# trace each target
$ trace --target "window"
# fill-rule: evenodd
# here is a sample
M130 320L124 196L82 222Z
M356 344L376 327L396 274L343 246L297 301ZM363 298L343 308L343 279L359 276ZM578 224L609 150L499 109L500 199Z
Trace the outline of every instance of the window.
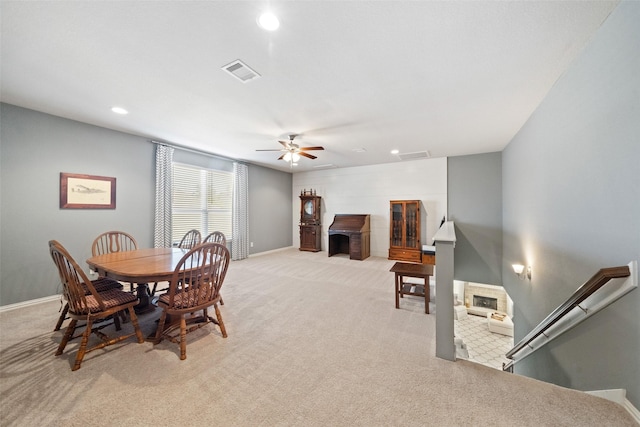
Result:
M186 232L192 229L200 230L203 239L210 233L214 231L220 231L224 233L228 241L232 239L232 212L233 174L228 172L201 168L174 162L172 176L172 243L178 244Z

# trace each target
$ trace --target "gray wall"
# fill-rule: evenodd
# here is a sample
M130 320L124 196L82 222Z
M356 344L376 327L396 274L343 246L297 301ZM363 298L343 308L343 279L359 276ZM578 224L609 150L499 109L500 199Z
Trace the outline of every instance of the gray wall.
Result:
M85 261L90 255L90 246L94 238L104 231L116 229L126 231L134 235L140 247L153 247L153 232L155 181L155 147L148 139L37 112L6 104L0 104L0 306L50 296L60 292L59 278L48 252L48 241L52 239L60 240L82 267L86 267ZM249 165L250 235L268 236L259 240L261 246L252 248L250 254L259 250L270 250L291 245L291 178L289 174ZM116 210L59 210L59 172L65 172L117 177ZM176 150L175 160L207 167L231 167L231 162ZM263 191L266 182L269 186L270 198L258 197L255 192ZM266 211L268 221L261 221ZM285 236L279 239L270 236Z
M447 170L448 174L448 220L454 221L456 229L455 262L454 279L498 285L502 286L502 175L501 152L483 154L452 157L448 158Z
M640 2L622 2L612 13L589 44L553 88L535 113L503 152L503 282L515 305L515 340L520 339L602 267L625 265L640 258L640 52ZM627 388L627 398L636 407L640 407L640 291L636 289L516 366L516 372L579 390ZM516 262L533 265L533 276L531 282L518 280L509 266Z
M250 249L251 254L262 252L278 248L292 246L291 224L293 223L292 211L291 207L293 202L291 189L292 185L292 175L274 170L252 165L249 169L249 183L251 190L249 194L249 204L251 212L249 219L249 238L253 245Z

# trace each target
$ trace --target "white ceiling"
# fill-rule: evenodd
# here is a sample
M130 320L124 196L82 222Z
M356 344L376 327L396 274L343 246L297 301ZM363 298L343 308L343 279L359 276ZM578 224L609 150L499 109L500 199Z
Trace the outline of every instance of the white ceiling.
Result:
M281 148L277 140L296 132L300 145L323 145L326 151L316 151L317 160L302 159L294 172L328 164L343 167L401 161L389 151L396 148L402 153L427 151L434 157L500 151L508 144L619 1L154 1L1 1L1 98L3 102L290 172L289 164L276 160L280 153L254 150ZM244 84L220 69L238 58L258 72L262 77ZM268 7L280 17L280 29L271 33L257 27L256 17ZM120 117L109 110L117 104L131 113Z

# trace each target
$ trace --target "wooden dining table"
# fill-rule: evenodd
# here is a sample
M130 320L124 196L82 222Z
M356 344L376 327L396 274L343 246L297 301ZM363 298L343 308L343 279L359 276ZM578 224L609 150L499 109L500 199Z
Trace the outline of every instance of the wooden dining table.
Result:
M189 250L180 248L151 248L129 251L115 252L94 256L86 260L87 264L101 276L124 282L136 283L139 302L136 308L136 312L143 313L154 310L155 306L151 304L148 283L170 281L177 264Z

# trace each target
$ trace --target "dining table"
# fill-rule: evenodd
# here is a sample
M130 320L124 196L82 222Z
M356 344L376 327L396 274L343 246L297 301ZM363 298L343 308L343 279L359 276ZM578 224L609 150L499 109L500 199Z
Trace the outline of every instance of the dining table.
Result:
M180 248L149 248L129 251L115 252L94 256L85 260L90 268L97 272L99 276L137 284L136 291L139 302L135 309L137 313L144 313L154 310L155 306L151 302L151 296L149 290L148 283L164 282L170 280L178 263L189 250Z

